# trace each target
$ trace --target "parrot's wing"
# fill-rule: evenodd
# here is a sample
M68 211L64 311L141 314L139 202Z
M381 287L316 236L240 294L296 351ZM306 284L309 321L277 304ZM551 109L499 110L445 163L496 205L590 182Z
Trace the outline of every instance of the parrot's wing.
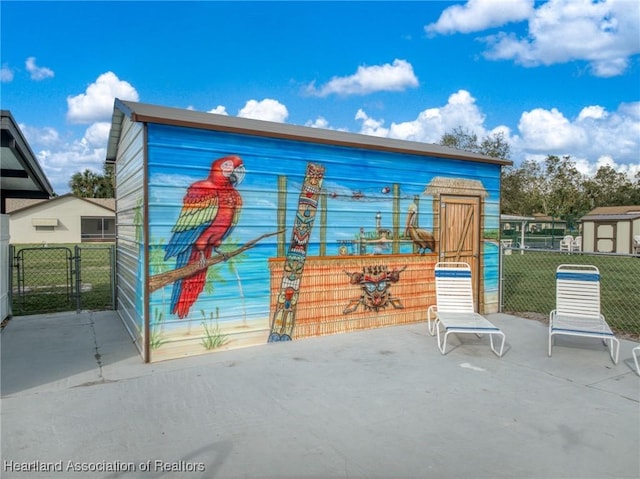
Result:
M239 221L240 215L242 208L242 196L233 189L233 193L235 198L235 202L236 208L233 216L232 221L229 227L220 240L226 239L232 232Z
M188 189L183 202L183 206L179 216L172 230L173 234L165 249L165 260L176 255L180 258L180 253L190 251L193 244L205 230L214 220L218 211L218 197L216 188L206 187L199 187L194 184ZM175 265L179 268L185 264ZM183 258L188 255L182 255Z

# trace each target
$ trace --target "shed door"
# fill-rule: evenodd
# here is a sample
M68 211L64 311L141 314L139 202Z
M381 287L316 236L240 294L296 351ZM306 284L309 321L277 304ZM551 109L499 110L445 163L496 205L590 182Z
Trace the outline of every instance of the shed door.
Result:
M479 299L478 289L480 276L478 273L480 257L479 253L480 245L480 197L452 196L442 195L440 199L441 203L440 228L440 262L465 262L470 265L472 272L474 295L475 304L478 311Z

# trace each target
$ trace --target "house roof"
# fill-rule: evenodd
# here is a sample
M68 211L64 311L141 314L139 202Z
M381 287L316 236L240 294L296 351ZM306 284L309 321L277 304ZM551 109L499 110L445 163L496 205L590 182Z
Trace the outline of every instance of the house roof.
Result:
M24 211L47 202L52 203L67 198L72 198L94 204L111 211L115 213L115 198L82 198L69 193L61 196L49 199L7 199L7 213L12 214Z
M53 189L10 111L1 109L1 149L2 165L0 171L0 183L1 213L5 212L5 201L9 198L32 198L47 199L54 193Z
M540 213L534 213L533 216L533 221L538 222L547 222L562 223L566 223L566 221L564 220Z
M532 216L521 216L515 215L501 214L500 217L500 221L503 222L526 222L533 221L536 219Z
M436 157L497 164L506 166L514 164L509 160L496 158L434 144L394 139L316 128L307 127L194 111L120 100L115 99L106 159L107 162L115 162L124 115L135 122L162 124L220 131L249 135L352 147Z

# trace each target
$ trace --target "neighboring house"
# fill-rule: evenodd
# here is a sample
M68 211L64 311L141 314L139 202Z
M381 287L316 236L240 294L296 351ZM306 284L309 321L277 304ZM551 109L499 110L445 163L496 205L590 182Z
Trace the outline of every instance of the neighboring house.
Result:
M602 207L596 208L581 218L583 242L583 252L594 252L628 254L634 253L634 236L640 235L640 205L624 206Z
M14 198L35 198L46 199L53 195L53 189L10 111L1 110L0 119L1 146L0 191L0 318L1 322L11 314L9 300L9 255L10 223L6 208L6 202Z
M539 213L533 213L533 220L528 223L529 230L531 233L550 234L548 235L554 234L556 235L565 233L567 229L567 222L561 219Z
M115 199L82 198L69 194L47 200L33 200L15 199L7 200L7 212L10 216L11 244L31 244L38 243L42 244L63 243L98 242L115 242Z

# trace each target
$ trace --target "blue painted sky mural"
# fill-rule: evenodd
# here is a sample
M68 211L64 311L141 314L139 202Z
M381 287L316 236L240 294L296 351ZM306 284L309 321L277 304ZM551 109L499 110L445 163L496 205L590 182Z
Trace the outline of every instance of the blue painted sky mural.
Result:
M178 217L187 188L193 183L206 178L213 161L227 155L240 155L246 171L243 181L237 188L242 197L242 211L237 225L227 240L225 251L229 251L251 240L277 232L278 176L286 176L287 182L285 239L288 245L306 165L310 162L323 165L326 170L322 190L326 197L327 210L326 233L326 255L338 255L340 245L355 239L361 233L375 231L378 212L382 228L392 230L393 185L399 185L400 230L404 231L406 214L417 196L420 202L419 227L429 230L433 227L432 198L423 194L432 177L471 178L481 181L488 194L485 205L486 228L498 228L498 201L499 181L495 165L440 158L429 158L353 148L246 136L242 135L166 126L150 125L148 155L149 243L156 252L154 258L160 258L172 235L172 229ZM207 286L194 305L186 319L198 322L215 312L216 319L222 323L228 320L269 320L270 289L268 259L277 256L277 241L274 235L261 241L232 260L210 267ZM151 295L151 307L163 311L165 328L184 327L183 321L169 311L172 285L167 285ZM313 257L320 254L320 228L316 226L312 231L308 254ZM173 259L159 265L152 260L150 275L174 268ZM405 242L400 252L411 253L412 245ZM384 249L374 250L370 245L367 254L391 252Z

